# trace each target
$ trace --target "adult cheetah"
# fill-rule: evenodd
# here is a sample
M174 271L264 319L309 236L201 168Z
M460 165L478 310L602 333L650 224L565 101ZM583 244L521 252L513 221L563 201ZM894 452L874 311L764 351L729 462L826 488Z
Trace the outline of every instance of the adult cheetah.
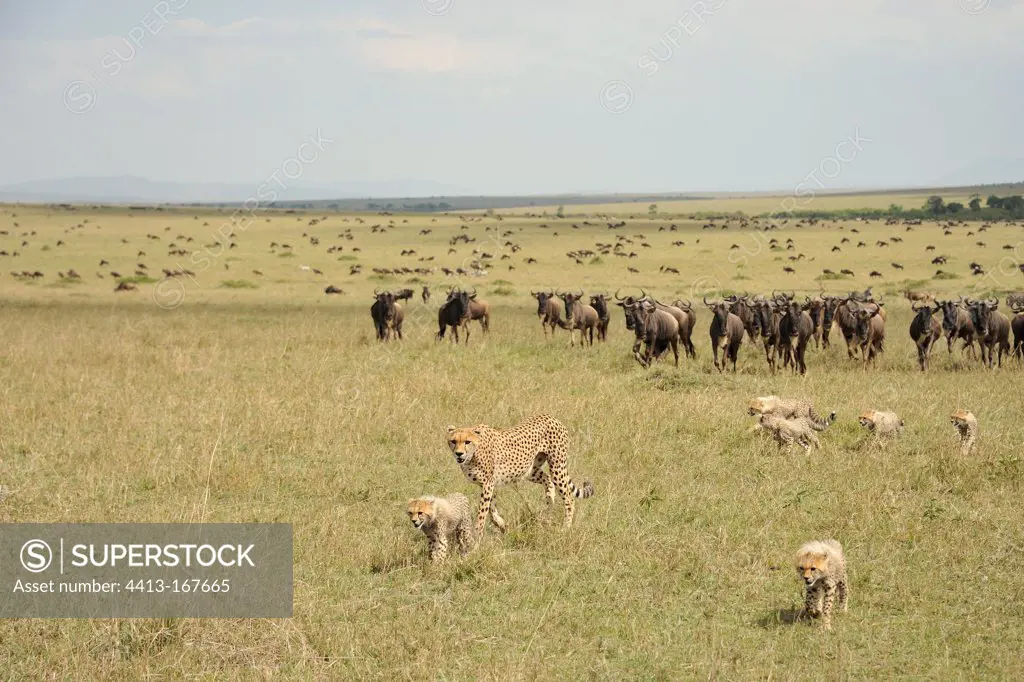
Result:
M503 533L507 526L494 506L494 494L497 486L526 479L545 486L547 504L554 503L556 488L563 499L565 510L564 525L569 527L573 520L575 498L587 498L593 495L593 486L587 481L579 488L572 481L567 468L568 432L563 423L542 413L508 429L497 429L483 424L471 427L457 428L451 425L447 426L448 443L460 468L469 479L482 487L480 505L474 529L477 539L482 539L487 515ZM550 475L541 468L547 462Z

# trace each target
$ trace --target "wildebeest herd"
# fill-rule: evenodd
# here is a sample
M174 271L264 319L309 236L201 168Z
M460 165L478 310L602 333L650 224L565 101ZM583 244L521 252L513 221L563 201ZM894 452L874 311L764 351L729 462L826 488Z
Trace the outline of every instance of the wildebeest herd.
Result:
M702 302L711 314L709 333L715 369L736 371L740 350L745 340L763 349L768 368L774 373L780 366L801 374L807 373L807 353L813 341L814 348L829 348L832 328L837 327L845 341L848 357L872 366L885 350L887 312L884 303L868 289L841 295L804 296L801 302L794 292L732 295ZM641 289L640 296L598 293L587 297L584 292L531 291L545 337L557 329L568 330L571 346L575 346L578 330L580 347L593 346L595 339L606 342L610 319L609 301L623 309L626 328L635 334L631 354L645 368L671 350L677 367L680 345L688 358L697 358L692 334L698 318L692 301L676 300L667 305ZM924 372L937 342L945 335L949 354L958 340L962 350L988 367L1002 366L1003 356L1024 357L1024 294L1009 295L1006 302L1015 315L1012 320L999 310L999 298L943 300L908 294L914 314L908 332L916 347L919 368ZM490 303L477 297L477 292L451 286L438 312L438 340L442 340L450 328L453 342L460 341L460 329L469 343L469 322L478 320L484 333L490 330ZM397 292L375 292L371 313L378 341L402 339L403 308L399 301L412 299L414 291L407 289ZM428 286L420 294L425 305L431 300Z

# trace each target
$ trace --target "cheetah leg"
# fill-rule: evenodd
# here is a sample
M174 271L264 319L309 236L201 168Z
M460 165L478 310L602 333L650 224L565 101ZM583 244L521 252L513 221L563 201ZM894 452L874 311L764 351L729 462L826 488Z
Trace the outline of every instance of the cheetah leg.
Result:
M812 586L807 588L805 599L804 607L802 615L807 618L813 618L820 615L820 589L816 586Z
M487 517L490 511L492 501L494 493L494 485L484 485L481 497L480 504L474 528L475 534L478 540L482 540Z
M542 468L545 458L539 455L535 460L532 470L528 477L531 482L537 483L545 486L545 496L547 504L552 504L555 499L555 486L550 477Z
M848 611L848 588L847 583L844 581L837 584L838 599L840 607L841 607L844 613Z
M824 630L831 630L831 625L832 615L834 604L836 597L837 587L833 582L826 585L823 596L822 611L822 625Z
M499 514L496 508L496 504L492 501L490 509L490 518L501 533L507 532L507 524Z
M448 549L448 541L446 535L442 533L431 538L429 549L430 561L437 563L442 562L446 558Z
M555 486L563 500L565 511L564 526L569 528L572 524L574 515L574 508L575 498L569 487L569 479L564 464L557 464L549 461L549 465L552 472L551 477Z

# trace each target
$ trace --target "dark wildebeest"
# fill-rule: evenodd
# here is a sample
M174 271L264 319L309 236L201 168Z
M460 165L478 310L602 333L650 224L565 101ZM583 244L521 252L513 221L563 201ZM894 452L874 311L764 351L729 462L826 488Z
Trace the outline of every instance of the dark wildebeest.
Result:
M749 300L749 295L740 296L732 295L724 298L725 302L729 303L729 311L741 319L745 330L752 342L755 338L754 325L754 315Z
M578 294L568 293L558 293L565 305L566 317L566 326L570 334L570 345L575 346L575 330L580 330L581 348L586 345L586 340L589 333L589 345L593 346L594 333L599 321L597 311L591 306L581 302L585 294L581 290Z
M654 359L661 356L670 346L673 350L675 366L678 367L679 353L678 354L679 328L677 319L667 311L660 309L649 301L643 300L634 304L627 314L632 313L634 326L639 330L638 337L638 343L634 347L634 356L642 366L649 367ZM644 356L639 355L639 339L642 339L645 345Z
M979 301L969 301L969 308L975 328L978 334L981 351L982 362L992 369L994 360L993 356L996 352L998 346L998 366L1001 367L1001 363L1004 353L1008 354L1010 349L1009 342L1010 322L1006 315L998 310L998 298Z
M822 349L830 347L830 335L837 308L843 301L842 297L828 296L822 296L823 302L823 309L821 330L822 344Z
M1016 314L1011 323L1014 339L1014 344L1013 353L1016 358L1020 359L1024 358L1024 301L1014 300L1010 302L1011 308Z
M825 303L820 296L813 299L805 296L805 303L802 307L808 314L812 321L812 334L815 344L815 349L820 347L823 334L823 324Z
M538 303L537 315L541 319L543 332L547 336L549 326L553 337L556 327L567 328L562 318L563 312L563 306L556 296L554 292L535 292L531 291L531 295L537 299Z
M946 333L948 352L952 355L954 340L963 339L962 354L969 348L973 357L977 357L974 347L974 341L976 330L970 314L962 307L963 297L956 302L949 300L935 302L943 311L942 326Z
M489 332L490 307L488 302L482 299L478 299L475 287L473 293L469 294L469 306L468 315L465 322L468 337L468 323L473 320L478 320L484 333Z
M709 329L713 350L715 367L720 371L724 371L727 362L731 361L735 373L739 349L742 343L745 330L741 319L727 309L725 302L709 303L704 296L704 303L714 315ZM720 347L724 352L721 365L719 365L718 356Z
M387 341L396 336L400 341L402 338L401 328L404 315L402 308L395 300L395 295L391 292L378 292L375 288L374 293L375 302L371 307L371 314L377 334L378 341Z
M590 295L590 305L598 313L598 339L601 341L606 341L610 318L607 302L608 296L604 294Z
M876 356L884 352L885 322L881 307L859 302L852 302L855 307L852 311L857 321L856 337L860 343L861 353L866 367L870 364L876 364Z
M423 304L428 304L431 296L431 293L428 286L424 286L422 289L421 296Z
M452 337L455 343L459 343L459 326L465 327L467 344L469 340L469 328L465 323L468 317L470 301L468 292L452 288L449 292L446 302L439 308L438 317L439 331L437 335L437 341L443 339L448 327L452 327Z
M793 370L802 374L806 374L806 349L813 332L813 323L810 316L797 301L790 299L781 299L776 302L782 311L778 326L779 344L784 354L784 366L788 365L790 358L793 364Z
M753 303L755 332L760 335L769 367L774 374L776 367L776 358L778 349L779 333L779 322L781 315L774 304L763 297Z
M410 300L414 294L414 290L406 288L395 293L395 300Z
M927 303L922 305L912 302L912 310L916 313L908 330L917 347L919 366L922 371L927 370L930 355L936 341L941 337L942 331L941 323L934 317L935 313L941 312L941 308Z

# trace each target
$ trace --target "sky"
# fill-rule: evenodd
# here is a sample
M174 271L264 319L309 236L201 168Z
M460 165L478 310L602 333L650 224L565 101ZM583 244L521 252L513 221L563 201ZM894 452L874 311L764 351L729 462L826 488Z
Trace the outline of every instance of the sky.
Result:
M371 183L413 191L471 194L787 190L813 174L822 189L911 186L1024 180L1024 0L645 0L519 0L510 3L469 0L290 0L105 0L101 3L0 1L0 184L66 177L138 176L160 181L259 184L299 153L305 160L289 167L293 182L338 185Z

